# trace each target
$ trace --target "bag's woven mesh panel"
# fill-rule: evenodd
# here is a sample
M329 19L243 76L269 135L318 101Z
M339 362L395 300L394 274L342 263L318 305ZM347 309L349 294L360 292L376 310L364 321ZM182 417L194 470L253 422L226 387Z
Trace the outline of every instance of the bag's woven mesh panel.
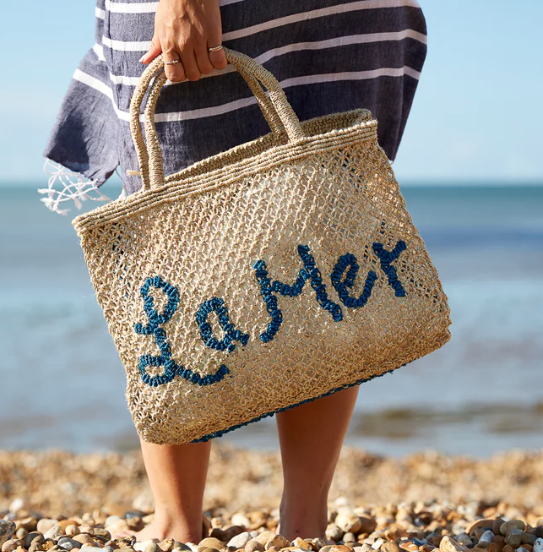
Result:
M412 222L386 156L377 143L375 126L337 134L300 146L303 155L295 156L289 148L274 156L268 151L261 152L257 169L235 172L247 162L242 160L215 178L177 185L174 176L161 192L143 192L146 201L118 216L110 205L78 218L78 230L96 294L127 373L126 399L138 433L146 441L162 444L186 443L364 379L391 371L442 346L450 339L448 302L422 240ZM224 363L230 371L223 380L209 385L198 385L178 376L168 383L154 387L144 383L138 365L141 355L161 355L154 336L135 333L135 324L149 323L140 291L147 278L157 276L179 289L179 305L171 320L162 325L175 363L203 375L215 373ZM298 297L275 295L284 320L273 339L264 344L259 337L271 322L253 266L256 261L265 260L270 279L293 285L303 265L297 246L307 245L320 271L329 299L340 305L344 319L337 321L320 305L309 280ZM214 297L222 298L234 327L250 336L245 346L238 342L231 354L205 346L195 314L203 302ZM370 269L378 275L366 305L351 309L342 303L329 278L340 256L354 254L360 267L349 296L360 297ZM392 262L406 295L397 296L372 246L379 241L390 252L400 239L407 248ZM156 310L161 313L168 300L161 290L150 288ZM225 335L214 312L207 318L218 341ZM164 367L146 367L150 375L163 374Z

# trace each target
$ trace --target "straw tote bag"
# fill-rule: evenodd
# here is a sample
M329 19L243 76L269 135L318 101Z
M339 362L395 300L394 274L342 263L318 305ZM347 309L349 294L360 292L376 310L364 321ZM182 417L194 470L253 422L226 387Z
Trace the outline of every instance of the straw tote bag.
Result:
M248 56L225 48L227 59L246 80L271 128L271 133L194 164L175 174L164 177L161 150L154 124L155 107L165 78L161 56L147 67L131 100L131 127L141 169L142 190L74 218L95 292L127 374L126 400L139 436L148 443L175 444L204 441L266 416L390 372L443 346L450 338L448 301L423 241L411 220L389 161L377 141L377 122L365 108L299 121L275 77ZM145 97L145 142L140 127L140 109Z

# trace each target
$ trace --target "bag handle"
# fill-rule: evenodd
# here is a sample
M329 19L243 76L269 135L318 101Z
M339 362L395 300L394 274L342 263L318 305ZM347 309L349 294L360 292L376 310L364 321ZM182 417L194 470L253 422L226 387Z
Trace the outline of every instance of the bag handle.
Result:
M138 158L142 180L142 186L144 190L156 189L164 184L162 152L155 127L154 116L159 94L167 78L163 70L164 64L162 54L148 66L142 75L132 97L130 108L130 127ZM304 137L300 122L289 103L284 92L276 78L261 65L247 55L224 47L227 59L246 81L254 95L261 110L269 125L276 140L281 143L287 135L289 141L294 141ZM151 84L145 108L145 126L146 144L143 138L139 117L142 103ZM269 98L265 93L262 85L269 91Z

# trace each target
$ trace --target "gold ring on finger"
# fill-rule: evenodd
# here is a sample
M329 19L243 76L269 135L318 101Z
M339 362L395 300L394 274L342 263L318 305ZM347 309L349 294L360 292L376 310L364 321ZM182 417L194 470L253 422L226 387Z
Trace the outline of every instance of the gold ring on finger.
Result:
M179 59L175 59L170 61L165 62L166 65L171 65L175 64L180 63L180 60Z
M214 47L210 47L209 46L208 51L221 51L219 50L223 49L223 45L219 45Z

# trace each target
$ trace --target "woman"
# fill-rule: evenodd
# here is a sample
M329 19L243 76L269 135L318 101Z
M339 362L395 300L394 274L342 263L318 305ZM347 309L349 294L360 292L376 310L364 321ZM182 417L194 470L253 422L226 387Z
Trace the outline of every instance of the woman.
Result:
M120 165L127 192L132 194L142 186L128 123L130 97L145 65L163 52L170 84L161 92L156 118L166 174L174 173L199 160L270 132L242 77L228 66L221 45L246 53L267 67L279 80L300 120L361 107L369 108L379 123L379 143L393 161L405 126L426 54L426 30L424 16L415 0L230 0L161 0L157 2L98 0L96 45L89 51L77 69L44 155L87 179L87 188L99 188ZM277 531L289 539L300 537L325 537L328 492L358 392L357 386L276 414L285 480ZM202 506L211 442L171 446L141 442L143 455L156 506L154 521L136 535L138 540L171 537L183 542L199 542L202 538Z

